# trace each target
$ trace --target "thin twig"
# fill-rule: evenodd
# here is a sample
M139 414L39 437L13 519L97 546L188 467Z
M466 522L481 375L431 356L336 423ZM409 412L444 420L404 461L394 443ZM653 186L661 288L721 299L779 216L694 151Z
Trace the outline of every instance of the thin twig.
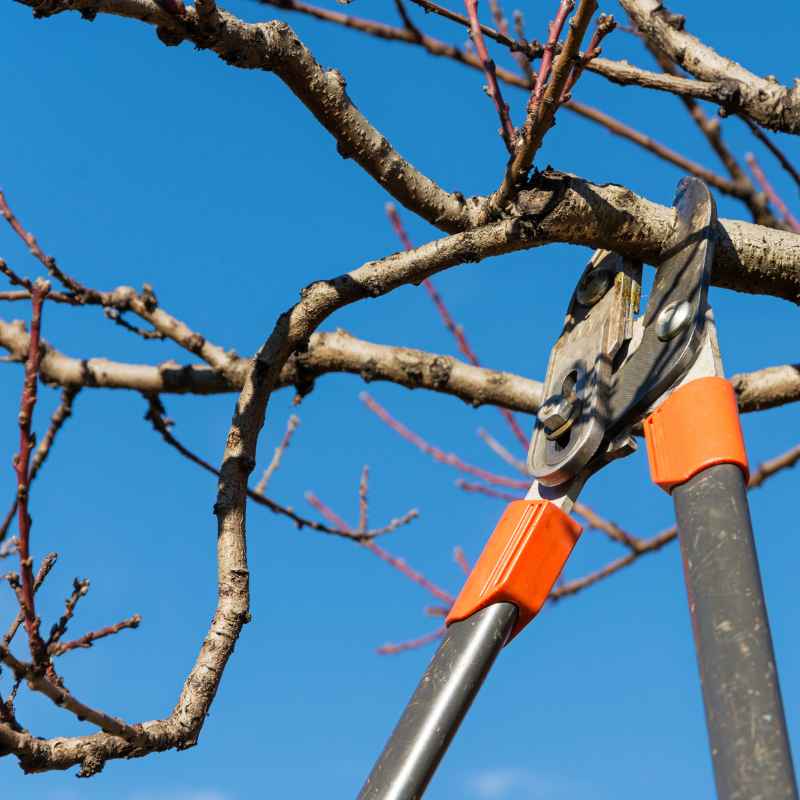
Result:
M524 27L524 17L522 11L516 9L513 13L515 27L516 39L521 44L525 44L527 40ZM518 62L521 67L523 75L532 87L535 80L535 74L531 66L530 61L523 52L519 55Z
M516 134L514 127L511 121L509 109L503 98L497 77L495 65L488 52L482 33L478 17L478 0L464 0L470 24L470 34L477 54L482 64L487 82L487 93L494 103L500 122L500 133L509 153L513 153L515 144Z
M77 386L68 386L62 390L60 402L51 417L49 426L45 435L39 443L33 456L29 476L29 485L34 480L47 458L57 435L63 425L72 414L73 401L82 387ZM10 524L17 510L17 497L15 496L12 501L10 508L0 526L0 541L1 543L7 534ZM30 493L30 485L27 492Z
M460 457L452 453L446 453L437 447L429 443L391 416L388 411L379 404L366 392L361 392L358 397L371 411L389 427L405 439L438 462L446 464L458 470L478 477L491 484L514 488L527 489L530 482L496 474L475 466L463 461Z
M58 622L53 625L46 645L49 652L52 656L54 647L66 633L68 624L74 614L78 601L88 593L90 583L88 579L82 579L75 578L73 582L73 590L65 602L65 610Z
M601 516L586 504L582 502L575 502L573 509L574 513L584 519L591 528L605 534L611 539L625 546L632 551L638 552L642 545L641 541L614 523Z
M18 548L21 578L21 604L32 657L35 664L39 665L47 662L45 646L40 634L40 621L35 611L33 562L30 551L31 518L28 508L30 481L30 458L35 439L32 433L31 424L37 397L38 374L41 355L40 342L42 307L51 286L47 281L37 280L32 287L32 309L29 352L25 368L25 375L18 420L20 435L19 451L15 457L13 465L17 481L18 531ZM6 208L0 191L0 206Z
M574 6L573 0L561 0L557 14L550 26L550 33L534 89L531 95L526 119L518 135L518 142L500 186L491 198L490 205L495 211L502 210L527 174L546 134L554 125L556 112L562 101L564 91L575 60L579 55L581 42L597 5L597 0L581 0L577 12L570 22L566 40L561 51L553 63L552 54L568 13Z
M75 649L84 649L92 647L94 642L98 640L118 633L123 630L137 628L141 622L141 615L135 614L129 618L124 619L117 623L86 634L76 639L62 643L54 643L48 646L48 651L51 656L56 657Z
M393 555L370 539L365 539L311 491L306 491L305 496L306 500L326 518L341 534L349 537L358 542L413 582L420 586L438 599L450 605L456 600L453 596L427 578L420 572L411 567L404 559Z
M460 546L456 546L453 551L453 557L455 562L467 576L471 573L471 567L467 559L463 550Z
M511 39L511 34L507 19L501 5L500 0L489 0L490 9L498 31L503 35ZM512 51L512 55L519 66L522 74L532 78L533 74L529 60L522 52L516 51ZM518 36L518 39L524 40L524 36Z
M44 556L39 567L34 583L34 593L38 590L56 562L57 558L57 554L52 552ZM21 608L0 642L0 649L4 649L9 647L17 631L24 621L24 613Z
M748 164L762 190L766 194L770 201L778 210L789 227L796 233L800 233L800 222L792 214L780 196L769 181L757 161L753 153L747 153L745 157Z
M489 448L507 464L515 469L524 476L528 476L528 470L525 463L511 454L506 448L486 431L480 427L477 432L479 437L486 443Z
M762 194L758 191L736 158L723 140L720 119L709 117L697 101L689 96L680 96L681 101L691 117L725 167L732 179L728 182L712 173L718 181L722 181L724 185L709 179L695 171L694 174L723 191L742 200L748 208L757 223L774 227L779 221L772 215ZM658 48L648 39L640 35L637 28L636 33L664 72L673 76L680 77L682 73L668 55Z
M398 643L388 643L376 649L376 652L381 655L392 655L420 648L443 637L447 630L447 626L443 626L430 633L424 635L417 638Z
M435 306L445 326L455 339L459 350L473 366L481 366L478 357L468 340L461 325L456 323L441 295L435 287L431 279L424 279L422 283ZM412 250L413 246L395 206L393 203L387 203L385 209L391 224L406 251ZM498 408L500 413L523 448L528 449L528 439L512 412L504 408Z
M218 477L220 473L216 468L183 445L171 432L170 427L173 423L165 415L165 410L158 395L145 395L148 405L148 411L145 418L170 446L176 449L180 454L206 471ZM325 525L299 515L290 507L284 506L248 487L247 496L257 504L268 508L275 513L285 516L292 520L299 529L306 527L317 532L350 538L354 538L344 534L339 529ZM393 531L415 518L419 513L413 509L399 518L393 519L384 527L368 531L362 538L373 538Z
M23 662L17 659L8 650L0 649L0 657L4 663L10 667L17 676L23 676L27 682L30 688L47 696L53 703L70 711L81 720L85 720L97 726L106 732L134 742L138 740L142 734L140 728L128 724L99 710L90 707L81 702L62 686L58 685L42 675L36 665Z
M288 419L285 432L280 442L274 452L271 460L254 490L258 495L263 495L271 478L279 467L284 453L289 446L293 434L300 422L300 418L296 415L291 415Z
M362 470L361 479L359 483L359 521L357 530L361 535L368 530L368 491L369 469L366 464Z
M28 247L32 255L40 261L49 273L66 287L70 291L78 295L84 292L87 288L62 272L58 266L54 257L46 255L39 245L34 235L25 229L10 208L2 191L0 191L0 212L12 228Z
M457 479L454 484L464 491L471 493L481 494L485 496L510 502L522 499L523 495L517 495L500 491L492 487L477 483L469 482L462 479Z
M588 64L601 53L601 44L604 38L616 28L616 22L611 14L600 14L591 40L589 45L576 61L568 78L562 94L561 103L569 101L572 90Z
M167 337L163 332L155 329L146 329L132 324L125 318L123 312L115 308L106 307L104 310L105 317L111 320L116 324L126 330L146 340L163 340Z
M779 162L783 168L792 178L800 188L800 175L785 155L757 124L744 115L741 118L760 142L765 145Z
M769 460L762 462L755 471L751 474L748 487L750 489L758 488L768 479L783 469L794 467L800 459L800 445L797 445L786 452Z

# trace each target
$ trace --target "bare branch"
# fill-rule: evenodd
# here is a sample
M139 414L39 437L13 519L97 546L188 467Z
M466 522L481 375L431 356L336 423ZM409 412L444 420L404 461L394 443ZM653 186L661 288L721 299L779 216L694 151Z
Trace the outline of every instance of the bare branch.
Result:
M558 12L550 27L550 33L534 89L529 100L526 120L519 133L518 142L500 186L490 200L490 207L498 210L504 208L529 170L545 135L555 123L555 114L562 100L567 83L582 41L592 16L597 8L597 0L581 0L577 11L570 23L564 47L553 63L551 76L550 63L553 51L568 14L574 6L574 0L561 0Z
M474 69L483 70L480 60L474 55L427 35L410 35L407 29L390 26L380 22L347 15L292 0L260 0L265 3L309 15L321 20L338 24L382 39L420 46L432 55L447 58ZM615 119L596 108L576 101L562 103L565 108L605 127L620 136L708 182L722 192L756 202L760 195L751 188L751 194L747 194L738 180L730 181L684 157L650 137ZM530 91L533 87L533 75L528 58L532 52L538 57L544 50L538 43L524 44L524 33L520 32L516 42L504 34L482 25L483 33L509 48L528 67L523 77L501 67L495 67L498 78L509 85ZM603 68L625 85L637 82L631 76L647 75L659 84L660 88L666 88L658 80L659 73L646 73L622 63L600 61L607 65ZM760 224L775 224L774 216L764 212L763 200L756 221ZM454 13L454 19L468 25L466 18ZM749 179L742 173L745 183L749 184ZM560 45L555 48L556 53L560 50ZM519 12L515 12L520 20Z
M441 295L429 278L421 282L428 293L444 324L455 340L460 351L474 367L479 367L480 363L476 353L470 344L461 325L456 323ZM406 251L413 248L399 215L394 205L390 203L386 205L386 211L391 223ZM528 444L528 439L512 413L506 408L500 408L500 412L514 435L525 449Z
M755 137L766 146L779 162L783 168L792 178L799 188L800 186L800 175L785 155L771 139L754 123L746 117L741 118L749 128Z
M703 81L720 83L724 88L724 95L712 99L721 104L721 114L741 112L767 128L794 133L800 132L800 89L790 89L781 85L774 77L762 78L747 70L731 59L722 56L685 30L683 18L671 13L660 0L620 0L621 4L644 36L686 71Z
M45 646L40 634L40 621L35 612L33 562L30 550L31 518L28 509L28 502L30 483L30 456L34 446L31 424L37 397L37 389L41 352L39 347L42 306L51 286L46 281L38 280L32 285L32 308L30 346L25 368L25 375L18 420L20 435L19 451L14 459L13 467L16 473L17 487L18 526L19 532L17 549L19 554L21 579L20 600L32 658L37 667L47 662ZM0 207L7 208L0 192Z
M46 433L38 445L32 459L29 475L29 484L33 481L47 458L57 435L63 425L71 415L73 402L81 387L75 386L68 386L63 389L60 402L51 417L50 424ZM2 542L6 535L11 522L17 510L17 498L15 494L8 512L0 525L0 542ZM41 360L39 366L41 374ZM26 345L26 358L28 346Z
M500 120L500 133L508 151L512 154L515 144L516 132L511 121L509 109L502 96L496 73L495 65L489 54L484 41L478 17L478 0L464 0L470 24L470 35L483 68L487 83L487 93L493 101Z
M163 406L158 396L147 396L148 411L145 417L151 424L156 432L160 434L164 441L190 461L215 476L220 477L220 471L215 468L208 462L197 455L179 441L172 433L170 429L172 421L166 418ZM290 506L285 506L267 497L262 493L248 487L246 491L248 498L257 504L266 507L274 513L287 517L300 529L306 527L317 532L335 535L341 535L341 531L337 528L324 525L299 515ZM364 534L364 538L372 538L395 529L391 522L390 525L373 531L368 531ZM416 515L415 511L409 519L413 519Z
M288 420L284 435L273 453L273 457L254 490L257 495L264 495L269 482L272 476L280 465L284 452L288 448L293 434L300 422L300 418L296 415L291 415Z
M790 229L797 233L800 233L800 222L792 214L782 199L769 181L752 153L746 153L746 160L757 181L770 201L777 209Z
M75 649L86 649L92 647L95 641L116 634L123 630L137 628L141 622L141 616L137 614L114 624L86 634L76 639L66 642L57 642L48 646L48 651L51 656L56 657Z
M465 473L473 475L493 485L515 488L527 489L530 484L530 480L522 480L495 474L481 468L465 462L454 453L447 453L426 441L390 415L388 411L379 404L367 392L361 392L359 397L366 406L385 424L396 433L439 463L443 463Z

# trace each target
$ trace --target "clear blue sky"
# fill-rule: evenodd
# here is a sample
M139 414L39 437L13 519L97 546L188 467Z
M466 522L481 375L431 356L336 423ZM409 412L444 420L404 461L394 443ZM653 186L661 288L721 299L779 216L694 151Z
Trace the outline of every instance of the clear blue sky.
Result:
M73 14L36 22L22 5L4 3L0 39L5 118L0 181L18 213L67 270L94 287L152 283L163 306L218 343L251 354L305 283L337 274L398 248L382 211L387 195L351 162L340 159L330 138L274 76L230 68L208 53L161 46L150 26L101 16L91 25ZM375 646L425 633L437 623L422 613L431 598L364 550L292 526L254 506L248 519L254 621L242 634L197 748L108 765L101 775L80 783L69 772L24 777L11 758L0 762L3 791L14 798L152 800L354 797L432 652L377 656ZM429 791L430 800L551 800L710 797L713 786L678 549L673 546L587 592L547 610L503 655ZM214 609L215 481L167 448L143 421L144 401L134 393L85 391L33 493L34 553L62 553L39 602L46 621L53 621L76 574L93 582L72 629L76 635L138 611L142 627L62 659L67 685L81 698L134 722L169 714ZM359 403L357 377L325 376L298 410L303 422L272 489L276 498L312 514L302 496L310 488L352 521L357 513L356 486L362 464L372 466L371 513L376 524L418 506L421 519L383 542L452 592L462 580L450 554L457 543L474 559L502 509L500 502L459 492L452 469L432 462L388 430ZM344 72L352 100L414 164L450 189L485 194L497 184L505 158L480 75L399 44L389 44L285 14L322 63ZM586 249L556 246L453 269L436 281L485 364L540 378ZM800 748L800 643L796 635L797 474L786 472L752 495L752 508L789 723ZM658 202L669 203L681 173L570 114L562 113L537 161L602 182L620 182ZM673 10L689 12L691 29L759 73L794 78L797 9L786 0L759 14L746 2L676 3ZM712 291L728 373L797 360L797 309L784 301ZM446 397L375 383L369 391L392 412L436 444L489 468L502 468L474 433L480 425L515 447L495 409L473 409ZM456 352L422 289L410 287L339 313L327 323L369 340ZM675 98L615 87L588 74L575 94L716 169L715 159ZM168 344L143 342L111 326L98 311L47 307L43 335L68 354L156 362L186 356ZM673 521L670 499L650 485L641 453L599 476L586 491L587 502L639 535L653 534ZM166 397L177 435L215 464L220 458L234 400L223 398ZM796 406L745 417L745 435L754 464L797 442ZM24 692L19 717L35 734L54 735L90 730L42 699ZM11 365L2 369L0 464L11 464L21 370ZM774 183L797 208L797 196L775 164L735 119L724 126L735 152L755 149ZM574 578L620 553L589 531L567 568ZM290 412L290 393L276 395L258 453L265 466ZM39 268L9 231L0 228L0 256L32 276ZM617 30L607 41L606 54L650 65L631 36ZM542 38L556 0L524 4L530 35ZM395 21L392 2L358 0L351 11ZM230 9L250 20L270 19L273 10L237 0ZM414 13L433 32L460 44L464 32ZM411 236L419 244L441 234L404 214ZM41 431L58 395L45 387L36 420ZM721 216L743 217L742 206L719 198ZM0 619L13 612L11 593L2 591ZM800 161L796 139L780 138L789 156ZM525 96L509 91L517 122ZM19 305L0 309L4 318L28 313ZM12 471L6 467L4 496L12 494Z

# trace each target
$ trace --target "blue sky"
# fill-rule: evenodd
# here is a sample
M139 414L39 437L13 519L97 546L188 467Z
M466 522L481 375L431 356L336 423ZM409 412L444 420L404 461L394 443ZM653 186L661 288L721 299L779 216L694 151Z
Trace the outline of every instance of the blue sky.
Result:
M0 12L5 111L0 183L19 214L66 269L97 288L151 282L162 305L219 344L251 354L302 286L398 249L382 209L388 197L355 165L337 157L333 141L275 77L237 70L187 45L166 49L146 25L100 17L92 25L68 15L37 23L23 6L7 2ZM240 800L251 797L354 797L432 652L380 657L375 647L428 632L437 622L423 615L429 596L361 548L295 528L257 507L248 514L254 621L242 634L197 748L111 764L93 780L79 782L69 773L24 777L11 759L0 761L0 781L15 799ZM431 800L555 800L711 796L713 787L679 553L673 546L573 599L548 609L502 656L429 791ZM75 635L139 612L141 628L62 659L67 684L80 698L132 721L168 715L214 609L215 480L183 460L148 429L140 396L87 390L33 491L34 554L62 554L39 600L46 622L56 616L75 575L92 579L72 629ZM421 518L383 543L452 592L463 578L451 558L454 544L476 557L503 504L457 490L454 470L426 458L383 426L356 398L363 385L353 376L328 376L298 408L302 424L271 489L276 498L311 514L302 494L311 489L352 522L357 514L357 480L363 463L371 465L371 516L376 525L415 506ZM498 182L505 159L495 117L477 74L419 52L286 15L322 64L342 70L355 103L416 166L450 189L486 194ZM485 364L540 378L586 249L556 246L455 268L435 280ZM795 634L797 475L788 471L751 496L752 509L790 728L800 737L800 645ZM681 173L584 121L563 112L537 160L600 182L615 181L668 204ZM794 3L780 2L767 14L753 14L750 3L684 3L671 5L690 14L690 28L758 73L793 79ZM796 310L784 301L714 290L711 295L728 373L797 361ZM431 441L487 468L503 469L475 434L480 425L515 447L495 409L475 410L448 398L376 383L368 389L385 407ZM327 322L368 340L456 352L422 288L406 287L385 298L346 309ZM588 74L574 93L711 167L718 165L676 99L613 86ZM47 307L43 335L67 354L153 363L185 355L169 344L144 342L113 327L96 311ZM644 456L639 454L597 476L585 492L586 501L638 535L650 535L672 524L670 499L649 484ZM165 398L177 435L212 462L219 462L234 398ZM797 442L798 411L791 406L744 418L745 435L753 464ZM46 701L24 694L18 715L32 731L49 736L88 730ZM0 463L8 465L15 448L20 369L8 366L0 397ZM797 211L796 190L735 119L724 126L734 151L755 150L773 182ZM567 578L582 575L620 552L588 531L567 568ZM290 393L275 395L260 445L260 467L265 466L292 410ZM0 230L0 256L32 276L38 267L8 230ZM619 30L607 40L606 55L650 65L631 37ZM525 5L530 36L542 37L555 2ZM390 0L356 1L352 12L395 21ZM271 19L272 10L236 0L229 8L249 20ZM431 32L460 44L463 32L417 14ZM441 234L404 214L411 237L419 244ZM58 393L45 387L37 414L40 431ZM718 197L720 216L744 217L740 204ZM519 123L525 96L508 91L513 117ZM795 139L780 137L790 158L800 158ZM2 592L0 615L14 611L10 593ZM4 318L27 314L17 306L0 310Z

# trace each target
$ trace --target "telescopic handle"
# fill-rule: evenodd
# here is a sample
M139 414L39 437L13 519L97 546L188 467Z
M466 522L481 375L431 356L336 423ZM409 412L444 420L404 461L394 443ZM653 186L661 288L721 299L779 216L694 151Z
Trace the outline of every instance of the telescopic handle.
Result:
M416 800L421 797L497 656L507 640L516 620L517 610L513 603L501 602L485 607L466 619L451 625L359 795L357 800Z
M420 798L502 647L533 619L542 607L580 535L582 529L555 502L540 499L511 502L501 517L447 617L447 633L359 795L357 800L416 800Z
M675 507L717 789L718 800L797 800L797 789L748 506L745 477L738 465L722 464L708 468L671 491Z
M747 500L747 460L733 387L719 375L692 380L677 389L645 420L644 429L653 481L673 495L717 790L718 800L798 800L797 790Z

